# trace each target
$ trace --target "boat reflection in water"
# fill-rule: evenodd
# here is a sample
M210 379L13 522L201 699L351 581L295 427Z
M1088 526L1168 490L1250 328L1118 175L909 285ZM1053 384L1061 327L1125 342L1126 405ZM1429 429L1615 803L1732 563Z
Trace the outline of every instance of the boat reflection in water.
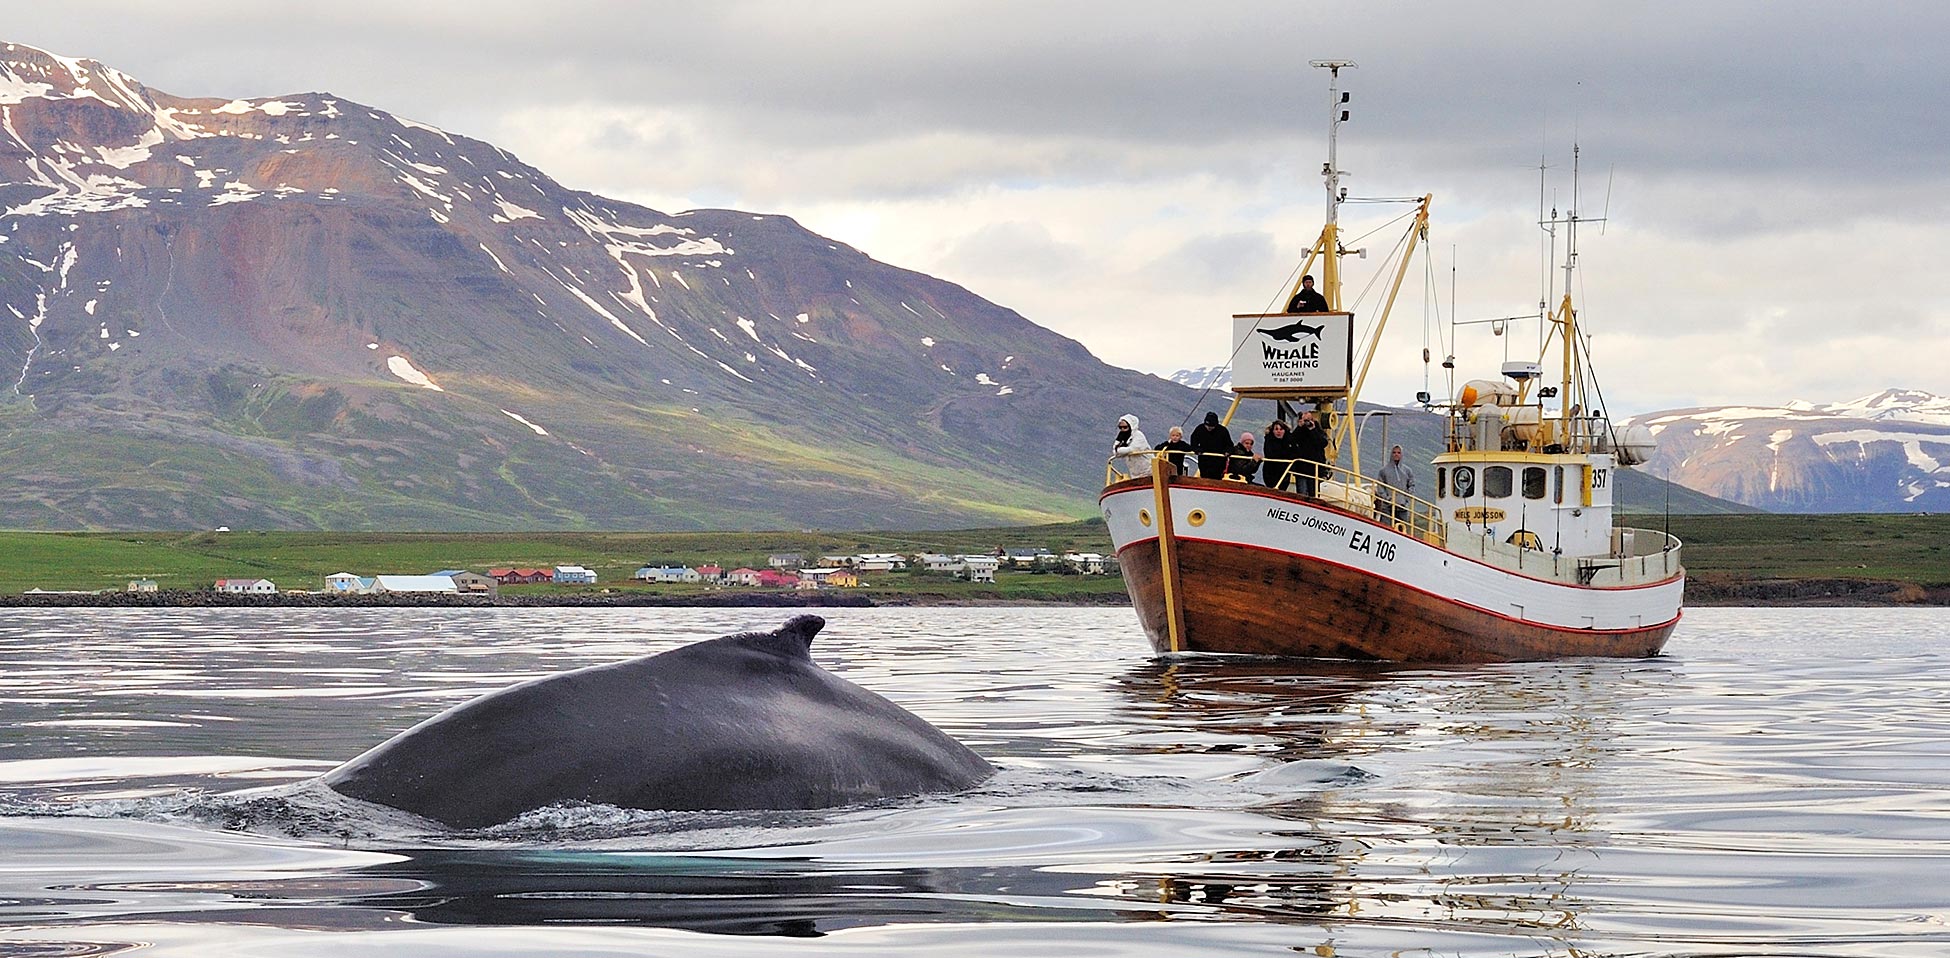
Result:
M1578 893L1582 883L1619 880L1595 870L1605 852L1621 853L1612 823L1647 798L1633 789L1634 748L1620 740L1672 670L1662 662L1597 660L1434 669L1266 658L1196 658L1154 661L1121 677L1129 719L1157 730L1155 749L1223 768L1243 753L1272 765L1227 776L1261 826L1257 832L1231 831L1235 843L1186 862L1160 863L1149 889L1134 880L1129 891L1168 904L1201 904L1254 920L1434 925L1464 933L1580 938L1590 901Z

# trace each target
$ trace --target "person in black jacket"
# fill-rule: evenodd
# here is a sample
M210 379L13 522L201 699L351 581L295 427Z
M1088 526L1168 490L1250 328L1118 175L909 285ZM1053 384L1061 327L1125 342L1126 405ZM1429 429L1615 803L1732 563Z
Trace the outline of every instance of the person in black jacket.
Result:
M1255 451L1255 437L1249 430L1241 433L1238 443L1231 448L1225 477L1251 483L1257 474L1261 463L1260 454Z
M1185 441L1182 426L1172 426L1169 431L1167 441L1156 448L1167 452L1165 456L1172 468L1172 475L1187 475L1186 454L1193 451L1194 447Z
M1289 432L1285 421L1275 420L1268 427L1260 448L1264 461L1262 469L1262 482L1269 487L1281 488L1285 483L1294 459L1298 458L1299 447Z
M1190 444L1198 453L1198 474L1202 477L1217 479L1225 477L1227 459L1233 448L1233 440L1228 430L1220 422L1217 412L1208 412L1201 424L1195 427L1190 438Z
M1325 470L1326 456L1329 440L1325 430L1320 427L1312 410L1302 411L1300 421L1292 438L1296 451L1296 488L1303 495L1311 497L1317 495L1318 483Z
M1311 275L1302 276L1302 287L1291 299L1285 311L1289 313L1315 313L1328 312L1329 308L1324 296L1314 288L1314 281Z

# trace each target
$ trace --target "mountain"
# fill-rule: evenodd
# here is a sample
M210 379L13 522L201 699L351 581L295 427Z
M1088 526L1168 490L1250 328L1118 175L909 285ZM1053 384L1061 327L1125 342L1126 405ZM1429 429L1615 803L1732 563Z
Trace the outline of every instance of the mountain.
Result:
M1080 345L949 282L887 264L780 216L718 209L669 214L565 187L498 147L321 92L227 100L172 97L102 64L6 43L0 51L0 495L0 527L52 529L229 527L367 529L915 527L1047 521L1090 514L1118 414L1190 410L1198 394L1174 383L1101 363Z
M1851 401L1819 405L1799 400L1780 407L1725 406L1667 410L1634 417L1630 422L1647 426L1659 439L1659 450L1645 469L1702 492L1773 511L1808 512L1937 512L1950 510L1950 399L1921 391L1892 389Z

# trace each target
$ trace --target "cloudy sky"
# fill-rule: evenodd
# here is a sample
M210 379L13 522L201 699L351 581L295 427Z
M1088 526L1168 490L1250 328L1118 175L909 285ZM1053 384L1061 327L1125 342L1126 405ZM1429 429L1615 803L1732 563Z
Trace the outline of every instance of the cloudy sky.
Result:
M1413 267L1367 398L1401 403L1421 387L1427 321L1534 313L1543 281L1538 164L1549 165L1549 205L1571 208L1570 145L1582 145L1581 215L1608 217L1583 233L1581 297L1607 395L1617 414L1697 404L1843 400L1896 385L1950 394L1950 113L1950 62L1937 51L1950 29L1950 3L1753 2L1460 4L1245 2L713 2L346 0L328 5L207 0L98 0L10 8L2 38L103 61L171 94L236 98L323 90L504 146L569 185L671 211L710 206L783 214L889 262L951 280L1081 342L1110 363L1161 373L1225 360L1230 315L1274 304L1321 221L1327 78L1310 59L1354 59L1342 85L1353 97L1340 153L1352 197L1435 196L1430 259ZM1536 352L1532 323L1499 338L1466 327L1456 350L1466 375ZM1399 214L1401 207L1361 204L1343 213L1357 235ZM1351 263L1350 301L1394 236L1391 228L1364 242L1376 257Z

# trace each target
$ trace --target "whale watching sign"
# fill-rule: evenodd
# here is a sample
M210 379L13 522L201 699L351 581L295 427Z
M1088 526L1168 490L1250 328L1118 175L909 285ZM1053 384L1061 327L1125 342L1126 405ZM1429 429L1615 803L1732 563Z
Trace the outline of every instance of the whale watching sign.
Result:
M1345 393L1352 382L1352 313L1295 313L1234 315L1233 391L1244 394L1261 393Z

